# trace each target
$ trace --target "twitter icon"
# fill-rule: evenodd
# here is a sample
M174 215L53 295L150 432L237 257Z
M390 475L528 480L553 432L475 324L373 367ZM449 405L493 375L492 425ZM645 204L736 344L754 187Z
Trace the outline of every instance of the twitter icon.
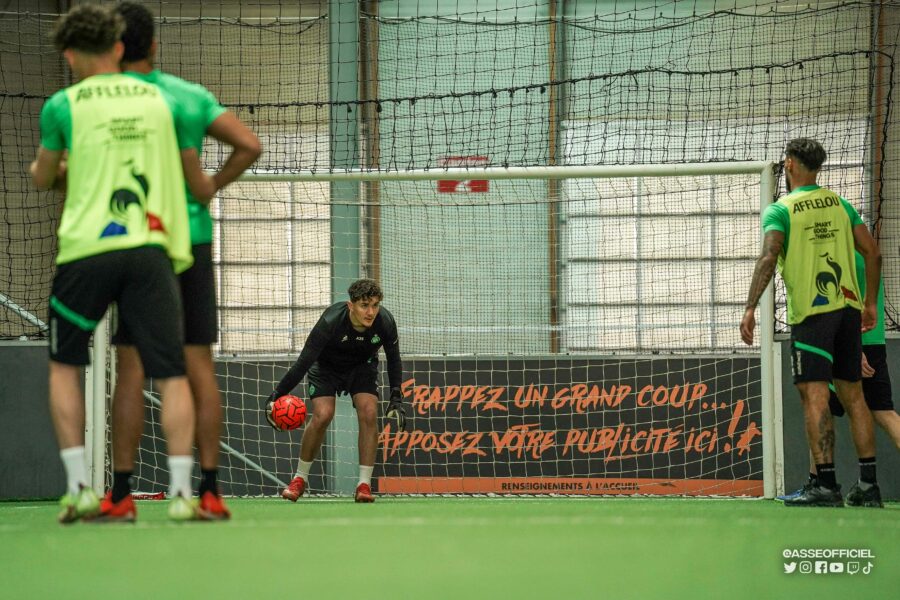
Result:
M789 574L794 573L797 567L797 563L795 562L791 562L789 563L784 563L784 570L785 574Z

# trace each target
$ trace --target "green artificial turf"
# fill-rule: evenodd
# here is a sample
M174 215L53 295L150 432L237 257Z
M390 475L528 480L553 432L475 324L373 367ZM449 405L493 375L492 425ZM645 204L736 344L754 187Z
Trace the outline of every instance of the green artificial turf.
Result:
M0 502L0 598L263 598L294 599L345 598L549 598L723 598L897 598L900 580L900 504L890 504L884 509L792 509L772 501L642 498L381 498L372 505L355 504L349 499L302 499L296 505L279 499L229 499L233 520L215 523L171 523L166 519L166 501L139 501L137 524L56 524L56 505L48 502ZM783 551L804 548L866 548L875 556L870 574L785 574L784 565Z

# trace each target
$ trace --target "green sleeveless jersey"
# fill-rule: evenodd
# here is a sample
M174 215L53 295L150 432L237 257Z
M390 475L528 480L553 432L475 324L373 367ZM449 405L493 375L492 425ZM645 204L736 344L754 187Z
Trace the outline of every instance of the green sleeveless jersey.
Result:
M48 150L67 150L67 192L58 232L59 248L57 265L107 252L150 245L160 246L166 250L177 273L186 270L192 262L179 140L176 132L177 106L155 86L120 74L103 74L90 77L53 95L45 104L41 113L41 145Z
M883 276L879 283L879 288L877 296L877 309L876 326L871 330L862 334L862 343L865 345L883 345L886 343L885 332L884 287ZM865 299L866 292L865 262L862 255L857 252L855 256L857 277L859 282L862 298Z
M829 189L814 185L798 188L768 207L763 214L763 232L782 231L785 237L783 249L778 259L778 266L786 286L788 322L792 324L801 323L808 316L836 311L848 306L862 310L862 299L855 266L853 227L862 223L860 216L848 202Z
M127 71L127 75L155 84L169 94L179 107L183 117L183 131L180 132L188 147L197 149L198 155L202 153L204 137L208 128L216 118L223 114L226 110L207 89L200 85L163 72L157 69L147 74ZM201 203L186 189L190 222L190 234L192 244L212 243L213 223L207 206Z

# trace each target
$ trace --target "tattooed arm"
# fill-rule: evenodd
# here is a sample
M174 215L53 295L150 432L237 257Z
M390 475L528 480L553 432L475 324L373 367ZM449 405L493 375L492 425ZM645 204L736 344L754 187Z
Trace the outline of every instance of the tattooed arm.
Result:
M740 325L741 337L745 344L752 345L753 341L753 335L756 323L755 316L755 310L760 298L774 275L778 257L782 251L784 240L784 232L773 230L765 233L762 252L756 263L745 308L745 312Z

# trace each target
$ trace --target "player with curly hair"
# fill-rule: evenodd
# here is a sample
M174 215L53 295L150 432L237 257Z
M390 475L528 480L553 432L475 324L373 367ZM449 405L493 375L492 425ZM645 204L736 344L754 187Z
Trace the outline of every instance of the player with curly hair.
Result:
M788 321L791 326L791 352L793 377L803 405L808 443L815 462L816 483L798 496L784 500L786 506L842 506L844 502L835 476L833 419L829 411L829 382L833 382L836 392L850 419L851 431L859 459L860 477L847 496L848 504L859 506L881 506L880 493L876 480L875 446L872 417L864 401L861 383L861 332L875 327L881 264L880 250L854 207L836 193L815 183L827 153L818 141L798 137L788 143L785 150L784 169L789 193L765 209L762 220L764 236L762 253L756 264L740 329L741 338L748 345L752 344L755 325L755 309L777 266L782 274L787 293ZM866 285L861 287L856 274L854 249L864 258Z

